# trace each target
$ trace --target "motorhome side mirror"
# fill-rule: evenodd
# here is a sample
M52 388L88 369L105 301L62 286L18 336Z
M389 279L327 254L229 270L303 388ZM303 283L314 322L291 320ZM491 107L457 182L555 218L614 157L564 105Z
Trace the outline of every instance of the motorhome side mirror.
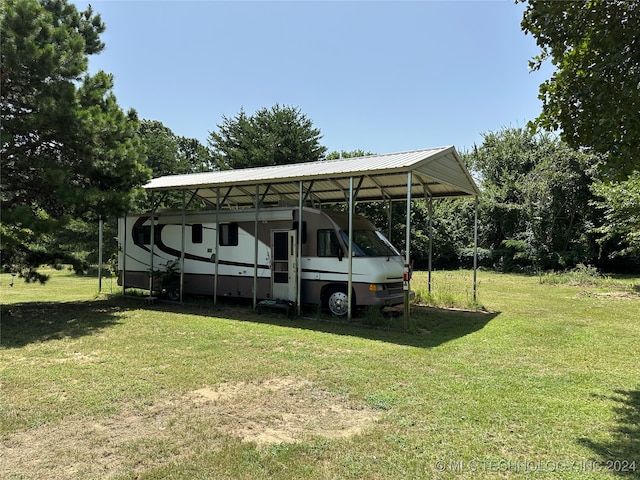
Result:
M338 257L339 261L342 261L343 257L343 253L342 248L338 248Z

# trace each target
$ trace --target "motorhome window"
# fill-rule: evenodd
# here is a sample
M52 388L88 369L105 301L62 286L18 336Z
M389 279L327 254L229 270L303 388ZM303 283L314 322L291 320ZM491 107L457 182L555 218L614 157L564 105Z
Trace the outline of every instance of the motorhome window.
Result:
M289 233L285 231L278 231L273 233L274 236L273 241L273 259L277 261L284 261L288 260L289 254L288 249Z
M322 229L317 231L317 257L335 257L339 256L341 248L335 231L330 229Z
M134 243L140 245L150 245L150 226L140 226L133 228L133 235Z
M141 245L151 245L151 226L135 226L132 232L134 244ZM154 232L155 230L155 237L159 237L161 229L159 225L155 225Z
M201 224L193 224L191 229L192 235L192 243L195 244L199 244L203 243L203 225Z
M302 225L302 243L306 245L307 239L307 222L303 220ZM298 221L294 221L292 225L292 229L296 231L298 230Z
M396 256L400 254L397 251L387 239L382 236L382 234L374 230L355 230L353 237L353 256L360 256L379 257ZM349 241L348 233L341 230L340 233L342 238L347 246Z
M391 252L391 255L399 256L401 255L399 251L396 248L381 232L376 230L376 234L379 238L387 247Z
M230 223L228 224L220 224L220 233L219 240L221 246L238 246L238 223Z

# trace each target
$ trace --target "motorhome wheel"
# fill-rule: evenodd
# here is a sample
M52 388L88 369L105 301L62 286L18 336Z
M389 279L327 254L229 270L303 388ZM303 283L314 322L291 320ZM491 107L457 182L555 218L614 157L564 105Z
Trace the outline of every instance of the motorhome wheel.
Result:
M348 297L346 293L343 289L339 288L334 288L327 294L326 299L326 305L328 309L333 315L338 316L343 316L347 315L348 309Z
M169 286L163 290L168 300L173 301L179 301L180 299L180 293L179 286Z

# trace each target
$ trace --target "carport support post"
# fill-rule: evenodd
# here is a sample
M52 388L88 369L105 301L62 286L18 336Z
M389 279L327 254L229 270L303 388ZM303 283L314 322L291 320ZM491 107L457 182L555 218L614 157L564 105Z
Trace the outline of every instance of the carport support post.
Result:
M214 287L213 291L214 297L213 301L215 306L217 304L218 282L218 269L219 263L218 259L219 255L219 225L220 203L220 191L219 187L216 187L216 201L215 224L215 232L214 263Z
M391 242L392 234L392 201L390 198L387 204L387 223L388 233L387 237Z
M302 267L301 263L303 231L303 182L299 181L299 198L298 221L296 264L296 268L297 272L296 277L296 293L297 315L301 316L301 280Z
M474 256L473 267L474 271L473 276L473 299L475 304L477 297L477 268L478 234L478 198L476 195L474 203Z
M255 310L257 307L257 282L258 278L257 275L258 253L258 249L259 243L258 244L259 210L259 186L257 183L256 187L255 198L255 209L254 232L254 263L253 286L253 309Z
M155 213L154 194L152 189L151 194L151 214L150 237L150 259L149 290L149 296L153 295L154 256L155 230Z
M181 237L181 245L180 268L180 287L179 296L180 302L183 302L184 278L185 252L185 240L186 218L186 192L184 189L182 192L182 214Z
M406 219L405 254L404 277L403 281L404 297L404 325L405 329L409 330L410 302L410 269L409 271L410 263L410 224L411 202L412 173L410 170L407 174L407 192Z
M126 267L127 249L126 247L128 234L127 231L127 219L128 211L126 211L124 215L123 221L123 225L122 236L120 240L122 241L121 247L122 251L122 295L125 296L126 294Z
M348 236L348 277L347 288L348 304L347 302L348 310L347 317L350 322L352 318L352 305L353 301L352 294L352 287L353 253L353 212L354 208L353 203L353 177L349 177L349 196L348 227L349 231Z
M99 217L99 229L98 248L99 252L98 263L98 275L99 279L98 284L98 293L102 293L102 275L103 253L103 226L104 222L101 215Z
M430 197L429 202L429 241L428 264L428 293L431 294L432 272L432 265L433 243L433 197Z

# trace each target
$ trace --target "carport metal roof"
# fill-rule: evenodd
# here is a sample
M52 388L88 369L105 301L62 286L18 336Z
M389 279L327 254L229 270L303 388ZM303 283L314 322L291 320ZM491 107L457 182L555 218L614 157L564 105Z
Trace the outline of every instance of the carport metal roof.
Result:
M356 201L400 200L407 197L409 187L408 176L411 182L411 198L436 198L477 197L480 192L454 147L448 146L389 154L292 164L159 177L151 180L144 188L152 191L175 190L185 190L213 205L217 203L220 194L220 207L250 207L255 205L255 187L259 184L261 206L297 203L299 199L299 183L303 182L306 198L316 204L322 204L349 201L350 178L357 182Z

